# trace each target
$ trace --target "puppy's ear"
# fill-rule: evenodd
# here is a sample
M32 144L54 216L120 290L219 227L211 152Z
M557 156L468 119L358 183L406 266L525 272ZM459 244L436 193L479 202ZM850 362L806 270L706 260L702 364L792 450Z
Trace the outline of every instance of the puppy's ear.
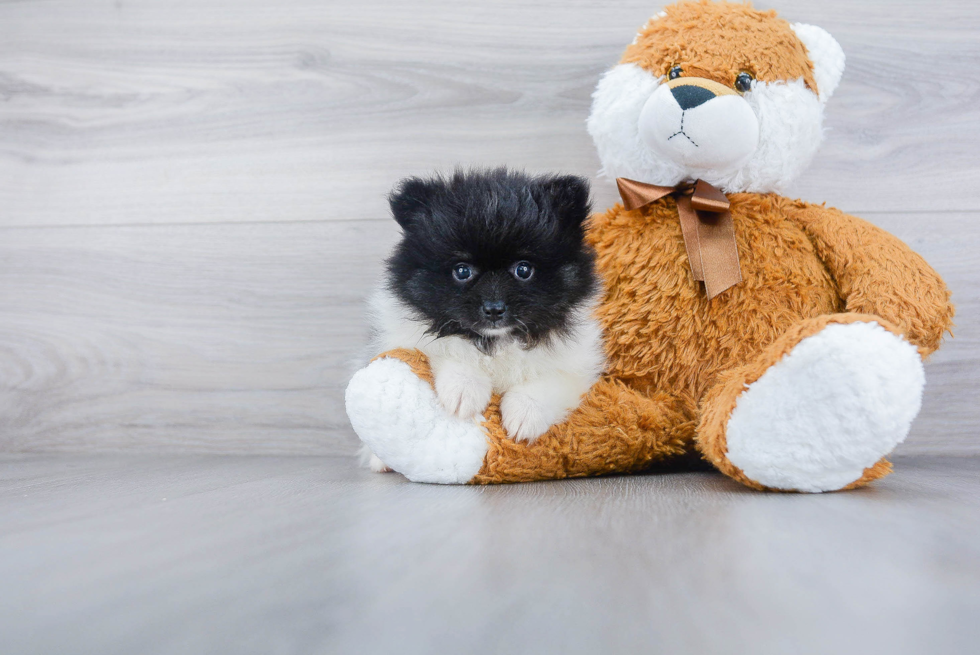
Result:
M427 180L416 177L403 179L388 196L389 204L394 218L404 230L408 231L420 221L428 217L431 212L431 204L434 197L441 192L443 185L440 180Z
M544 178L541 182L541 188L548 197L554 210L563 224L576 227L581 226L591 213L590 188L589 182L584 178L571 175L562 175Z

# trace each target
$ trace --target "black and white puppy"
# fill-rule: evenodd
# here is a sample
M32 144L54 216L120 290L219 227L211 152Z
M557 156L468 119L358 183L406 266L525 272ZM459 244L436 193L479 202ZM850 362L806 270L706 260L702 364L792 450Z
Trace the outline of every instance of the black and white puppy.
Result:
M598 378L605 365L601 328L593 315L601 285L594 269L594 253L584 240L584 223L590 214L589 185L582 177L552 175L536 177L503 169L456 173L452 177L410 178L402 181L389 197L391 209L404 234L388 261L384 283L370 301L376 335L375 352L414 347L426 353L432 366L437 397L447 411L462 418L480 417L495 392L501 394L502 424L511 438L531 442L567 416ZM371 468L384 466L375 457Z

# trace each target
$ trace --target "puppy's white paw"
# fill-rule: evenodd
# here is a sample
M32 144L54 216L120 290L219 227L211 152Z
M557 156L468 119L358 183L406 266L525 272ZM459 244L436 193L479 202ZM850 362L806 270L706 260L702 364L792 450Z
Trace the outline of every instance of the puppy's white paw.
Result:
M454 368L447 368L442 370L435 375L435 386L436 394L440 402L449 413L464 419L469 419L483 412L489 403L492 395L492 384L488 377Z
M502 423L508 435L516 441L526 441L530 444L546 432L552 425L550 414L540 401L532 396L518 391L511 391L504 394L500 404Z
M362 444L358 454L360 465L376 473L384 473L391 472L394 470L389 467L376 455L373 452L367 444Z
M376 455L372 453L367 467L373 472L378 473L388 473L394 471L389 467Z

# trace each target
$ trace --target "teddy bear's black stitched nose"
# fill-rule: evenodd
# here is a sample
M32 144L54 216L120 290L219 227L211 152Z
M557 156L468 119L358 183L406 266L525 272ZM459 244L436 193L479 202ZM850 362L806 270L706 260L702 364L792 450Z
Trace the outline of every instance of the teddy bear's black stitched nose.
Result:
M682 110L687 110L698 106L715 97L715 93L702 87L688 84L689 85L682 85L671 88L671 92L675 99L678 103Z

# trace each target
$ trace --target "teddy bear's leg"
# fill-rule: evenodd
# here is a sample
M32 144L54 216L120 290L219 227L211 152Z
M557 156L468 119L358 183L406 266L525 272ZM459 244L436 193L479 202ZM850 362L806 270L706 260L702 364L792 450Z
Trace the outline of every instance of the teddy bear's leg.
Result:
M432 388L432 375L424 356L416 351L399 350L386 353L353 376L346 393L347 413L357 434L385 464L414 481L438 483L504 483L638 471L654 463L687 452L693 442L696 419L694 399L662 394L647 398L612 378L599 381L569 418L530 444L509 439L500 422L499 396L495 396L482 416L475 421L451 416L440 405Z
M905 438L921 404L924 376L920 354L893 325L874 315L836 314L804 320L774 342L752 362L723 374L702 400L697 442L702 454L722 472L753 488L809 492L822 492L862 486L889 473L892 467L883 457Z

